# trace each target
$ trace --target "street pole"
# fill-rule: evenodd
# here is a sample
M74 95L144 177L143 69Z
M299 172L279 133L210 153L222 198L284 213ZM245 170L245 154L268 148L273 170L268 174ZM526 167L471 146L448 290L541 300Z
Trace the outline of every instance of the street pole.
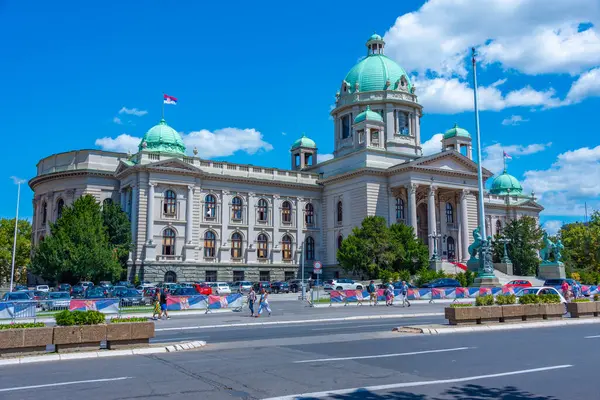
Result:
M301 298L303 302L305 299L306 293L305 282L304 284L305 279L304 260L303 258L304 254L303 247L304 249L304 240L301 245L301 253L300 258L301 268L302 282L301 280L302 287Z
M16 252L17 237L18 229L18 215L19 211L20 193L20 186L23 181L13 178L18 186L17 203L16 207L15 226L14 233L13 248L11 268L10 293L13 291L14 279L15 260Z

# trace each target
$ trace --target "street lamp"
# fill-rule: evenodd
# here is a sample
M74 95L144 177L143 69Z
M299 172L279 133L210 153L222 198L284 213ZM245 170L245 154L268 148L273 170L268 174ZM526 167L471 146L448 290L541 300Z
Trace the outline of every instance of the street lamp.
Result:
M508 255L507 245L511 240L507 238L502 238L498 239L498 241L503 244L503 256L501 260L501 262L505 264L509 264L512 263Z
M18 228L18 219L20 196L20 185L27 180L20 179L12 175L13 182L18 185L17 200L16 209L15 224L13 244L12 260L11 267L10 293L13 291L14 279L15 260Z
M437 233L434 230L433 233L429 234L428 237L433 239L433 253L431 259L431 261L438 261L439 259L437 247L437 240L442 237L442 235Z

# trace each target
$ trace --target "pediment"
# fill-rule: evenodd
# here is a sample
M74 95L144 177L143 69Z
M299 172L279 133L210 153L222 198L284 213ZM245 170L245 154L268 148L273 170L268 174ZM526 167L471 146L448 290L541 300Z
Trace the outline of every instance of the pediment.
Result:
M200 171L200 169L190 164L178 159L170 159L168 160L160 161L145 165L147 168L152 169L169 170L173 171L188 172L194 172L196 173Z
M134 164L130 161L124 161L122 158L121 160L120 158L119 163L115 172L115 175L118 175L122 173L128 169L136 165Z
M423 168L458 173L477 174L477 164L473 161L459 153L455 151L451 150L420 158L409 163L412 166L416 168ZM484 168L482 174L486 177L492 176L493 174Z

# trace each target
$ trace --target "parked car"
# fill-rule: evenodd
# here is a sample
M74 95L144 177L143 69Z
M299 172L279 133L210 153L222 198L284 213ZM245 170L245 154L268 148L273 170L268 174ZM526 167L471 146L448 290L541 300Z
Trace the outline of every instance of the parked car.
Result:
M530 287L532 286L531 282L530 282L526 280L512 280L505 284L504 286L507 287L517 288Z
M70 284L66 283L60 283L57 287L57 291L62 292L70 292L72 287Z
M27 291L22 291L23 293L27 293L32 300L42 300L48 292L41 291L37 290L25 290Z
M271 291L274 293L290 293L290 287L288 282L277 281L279 282L275 282L271 283Z
M522 296L526 294L534 294L538 295L545 294L555 294L559 296L561 303L566 304L567 302L565 298L562 295L556 288L543 286L544 287L529 287L523 288L514 294L518 297Z
M209 284L205 283L196 283L194 286L194 287L197 292L198 293L202 295L212 295L213 292L211 287Z
M135 289L142 290L143 290L147 288L155 288L156 286L156 285L151 283L145 282L141 284Z
M28 290L28 287L23 285L16 285L14 289L14 291L24 291Z
M394 289L402 289L402 282L400 281L396 282L393 282L393 285ZM417 289L417 287L411 283L407 282L408 288L411 289ZM385 289L387 286L384 284L381 285L381 288Z
M461 286L460 282L454 279L448 278L443 278L439 279L436 279L427 283L422 285L421 287L424 288L452 288L461 287Z
M114 295L120 299L120 306L124 307L129 306L140 306L148 304L142 294L141 294L136 290L132 288L125 288L124 290L120 290Z
M32 297L30 296L29 292L25 291L21 291L17 292L6 292L2 298L2 301L31 301Z
M113 284L109 281L100 281L98 286L100 287L107 288L109 289L113 287Z
M294 293L301 292L302 290L302 285L303 283L302 280L296 279L295 279L288 281L288 282L290 289L290 291ZM306 281L304 284L305 285L306 285Z
M107 296L107 290L102 288L97 288L91 287L86 290L85 291L83 298L88 299L99 299L106 298Z
M161 290L165 288L168 288L170 292L171 292L181 285L177 284L179 283L167 282L161 282L156 285L156 287L160 288Z
M78 284L82 286L83 286L85 291L87 291L87 289L94 287L94 283L92 282L87 281L83 281Z
M68 310L70 306L70 302L71 298L69 292L49 292L41 302L41 307L43 311L62 310Z
M245 293L249 292L252 287L252 283L248 281L235 281L237 282L233 282L232 287L231 285L232 290L236 292Z
M581 283L573 279L558 278L560 279L546 279L543 286L554 287L560 287L565 280L568 283L570 287L575 283L579 284L581 287Z
M272 291L270 282L266 281L261 281L253 284L254 290L258 293L260 293L264 287L267 293L271 293Z
M193 287L177 287L171 294L175 296L195 296L199 295L198 291Z
M36 287L36 291L49 292L50 290L49 286L47 285L37 285Z
M134 286L133 284L128 281L117 281L114 286L123 286L129 288L133 288Z
M83 298L85 293L85 289L83 286L79 285L76 285L72 287L70 291L71 297L75 299L79 298Z
M338 279L336 280L329 280L325 281L324 288L325 291L338 290L363 290L363 285L354 281L350 279Z
M227 283L223 282L214 282L209 284L212 290L213 295L214 294L221 295L227 295L232 294L231 289Z

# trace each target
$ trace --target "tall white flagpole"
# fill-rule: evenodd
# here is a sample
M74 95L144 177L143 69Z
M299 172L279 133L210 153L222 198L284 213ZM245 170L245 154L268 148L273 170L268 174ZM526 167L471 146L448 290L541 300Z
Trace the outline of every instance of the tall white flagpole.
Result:
M16 249L17 240L18 226L19 203L20 201L20 185L25 181L20 180L15 177L12 177L15 182L18 186L17 203L16 207L15 226L14 232L13 247L11 267L10 293L13 292L15 263Z

